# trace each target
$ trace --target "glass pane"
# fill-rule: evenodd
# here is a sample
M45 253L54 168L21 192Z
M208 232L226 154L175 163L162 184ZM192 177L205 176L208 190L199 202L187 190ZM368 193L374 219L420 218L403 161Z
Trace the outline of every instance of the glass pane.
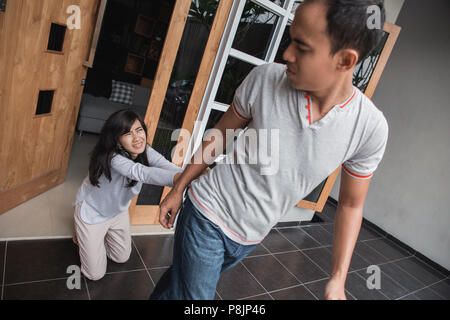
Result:
M279 18L278 16L262 7L250 1L247 1L232 45L233 48L263 60L265 59L270 42L277 23Z
M374 50L361 62L355 67L355 71L353 77L353 84L357 87L364 93L370 80L373 72L377 64L380 55L384 47L386 42L389 35L388 33L384 32L384 35L380 42Z
M316 203L319 199L320 195L321 194L327 180L326 178L322 183L317 186L308 196L307 196L302 200L305 200Z
M234 96L236 90L248 74L255 66L253 65L232 57L229 57L221 80L215 100L222 103L230 105L232 103Z
M275 62L279 63L284 64L286 63L283 58L283 54L284 52L288 47L290 43L290 38L289 31L290 23L289 23L286 28L283 34L283 36L276 54L274 61Z
M303 1L304 0L296 0L294 3L293 7L291 11L292 14L295 14L295 12L298 7Z
M51 113L51 109L55 90L48 90L46 91L39 91L39 93L37 105L35 114L38 115L46 114Z
M67 28L65 26L53 23L51 23L51 27L50 32L48 43L47 50L62 52L63 48L66 31Z
M218 110L212 109L206 126L205 131L214 127L218 122L224 113L224 112ZM217 158L216 159L214 163L213 163L209 166L211 169L215 167L217 161L221 160L223 158L220 156ZM222 155L226 153L225 149L222 154Z
M171 140L172 132L177 129L182 127L183 122L194 84L200 65L204 50L206 45L217 8L219 0L215 0L201 1L193 0L191 6L188 19L187 20L167 91L153 142L151 143L152 147L164 156L171 162L171 152L177 142ZM144 184L138 198L137 205L159 205L164 187Z
M206 127L205 131L209 129L214 127L218 122L224 113L223 111L212 109L214 110L211 110Z
M272 2L277 5L281 7L283 7L284 3L285 5L286 0L270 0L270 2Z

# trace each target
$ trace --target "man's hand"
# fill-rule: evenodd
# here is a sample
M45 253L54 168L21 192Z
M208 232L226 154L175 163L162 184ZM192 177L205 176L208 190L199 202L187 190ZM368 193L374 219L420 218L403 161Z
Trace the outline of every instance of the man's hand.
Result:
M345 290L345 281L339 280L341 279L331 278L327 284L325 290L325 299L328 300L348 300L346 299Z
M216 158L225 148L226 139L213 139L210 141L203 141L201 148L198 149L192 158L190 164L188 164L182 174L177 174L174 176L173 187L166 197L160 204L159 223L165 228L170 229L173 225L179 209L181 206L183 198L183 192L188 185L202 174L206 174L209 172L208 163ZM226 129L232 129L243 128L248 124L250 120L243 120L236 115L232 108L229 108L214 127L222 132L223 137L226 137ZM205 153L203 152L208 149L215 150L218 146L220 151L216 156L215 152L214 155ZM196 159L199 152L202 160L202 164L196 164L194 160Z
M172 189L165 198L160 204L160 210L159 221L162 226L167 229L172 228L179 209L181 206L183 198L183 192L180 192L175 189Z

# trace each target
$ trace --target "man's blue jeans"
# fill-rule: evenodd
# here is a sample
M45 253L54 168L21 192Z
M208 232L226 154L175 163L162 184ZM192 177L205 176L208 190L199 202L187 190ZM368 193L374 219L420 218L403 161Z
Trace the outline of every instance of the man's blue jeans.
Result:
M228 239L218 226L207 219L195 208L189 198L187 197L179 214L174 237L173 264L164 274L151 294L150 299L186 300L210 300L214 299L216 287L221 273L237 264L253 250L256 245L245 246Z

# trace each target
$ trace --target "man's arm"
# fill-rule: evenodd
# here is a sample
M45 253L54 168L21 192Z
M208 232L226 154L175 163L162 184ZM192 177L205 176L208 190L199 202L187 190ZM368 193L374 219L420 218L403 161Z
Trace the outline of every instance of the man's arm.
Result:
M159 221L163 227L168 229L172 227L181 204L182 200L182 195L186 187L194 180L201 175L211 162L221 154L225 147L226 139L226 129L233 129L244 128L250 121L239 118L230 107L221 118L214 128L220 130L223 138L222 141L213 139L210 141L204 141L191 160L191 163L187 165L185 169L177 179L172 189L160 205L160 214ZM216 154L206 154L206 150L221 150ZM202 153L201 158L201 163L194 163L194 159L198 159L198 153ZM217 144L219 144L218 148L213 147Z
M338 206L335 219L334 232L332 262L331 278L325 290L325 299L346 299L345 294L345 283L352 256L362 222L364 202L368 191L371 179L357 179L346 173L342 169Z

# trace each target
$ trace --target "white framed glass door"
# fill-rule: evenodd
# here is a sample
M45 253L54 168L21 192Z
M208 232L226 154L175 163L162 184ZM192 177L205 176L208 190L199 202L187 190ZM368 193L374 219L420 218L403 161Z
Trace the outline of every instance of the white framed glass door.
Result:
M297 0L235 0L230 15L207 87L193 133L188 154L192 154L201 144L204 132L215 125L223 113L227 111L232 101L235 91L246 76L255 66L273 62L281 62L282 53L289 43L288 28L294 17L293 13L301 1ZM184 159L184 165L191 160L189 156Z

